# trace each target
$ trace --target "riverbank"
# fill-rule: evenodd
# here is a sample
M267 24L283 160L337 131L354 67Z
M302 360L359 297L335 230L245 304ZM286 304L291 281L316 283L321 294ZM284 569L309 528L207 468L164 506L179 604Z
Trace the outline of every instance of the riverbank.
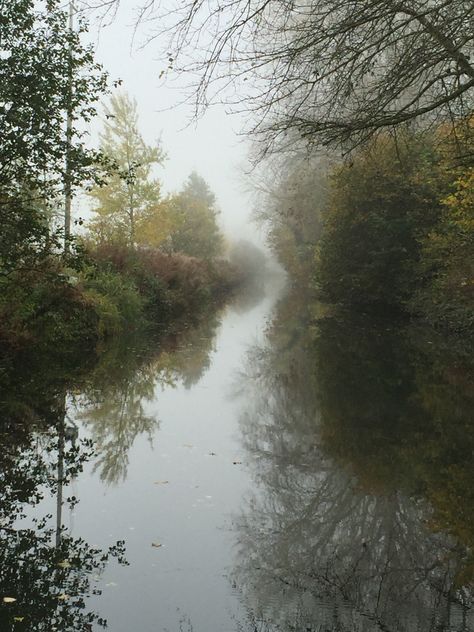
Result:
M178 629L181 616L189 616L199 628L215 630L230 626L228 607L239 613L239 599L224 575L235 563L228 531L228 512L236 512L248 480L238 440L236 398L230 396L236 374L255 333L263 330L274 296L260 294L260 303L251 291L224 306L212 305L192 322L174 320L161 336L148 331L109 339L97 361L76 367L78 373L60 376L57 364L37 354L35 367L25 359L15 377L10 373L10 388L0 381L1 402L15 399L35 413L34 423L4 428L0 436L3 480L10 481L0 499L2 525L11 520L11 536L1 540L0 557L8 571L2 581L2 594L16 600L3 606L0 616L6 628L22 632L39 625L54 626L55 621L83 621L84 617L107 619L111 631L129 630L133 617L142 629ZM57 512L58 462L62 459L67 477L62 488L62 510L63 537L60 549L55 548L55 534L46 540L51 523L26 531L12 521L19 512L39 518ZM115 542L124 542L127 565L117 565L112 558L103 572L92 567L89 546L98 554ZM22 547L28 537L31 554L26 561ZM51 594L51 609L41 607ZM33 552L41 554L39 571ZM79 553L74 543L74 537L83 544ZM6 421L5 406L0 419ZM22 564L11 562L21 556ZM73 585L79 576L81 585ZM17 627L16 618L24 619Z
M141 329L154 330L169 328L172 321L185 319L204 311L213 303L225 302L245 280L245 276L226 260L206 261L178 253L167 254L155 249L134 249L104 246L80 255L71 256L64 262L57 259L48 260L33 270L11 275L2 285L0 339L2 349L14 353L33 346L44 350L53 349L68 357L86 349L92 350L108 339Z

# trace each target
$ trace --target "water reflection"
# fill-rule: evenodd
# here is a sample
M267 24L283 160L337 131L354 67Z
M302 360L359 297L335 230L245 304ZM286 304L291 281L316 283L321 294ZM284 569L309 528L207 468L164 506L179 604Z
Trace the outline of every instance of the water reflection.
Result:
M290 296L280 304L276 318L267 330L267 344L252 349L240 386L250 403L241 419L242 436L257 486L241 515L236 518L240 561L233 578L249 609L254 629L358 631L468 630L474 625L473 596L474 495L472 488L474 441L472 414L474 407L474 364L465 343L447 342L433 332L396 324L350 319L315 319L301 297Z
M77 417L91 432L94 445L94 471L100 470L101 479L109 483L115 483L126 478L128 464L128 453L136 437L141 434L146 434L150 439L159 426L159 421L145 412L145 404L153 399L156 375L155 364L149 357L129 352L130 348L124 345L115 347L108 352L90 378L84 391L78 399L80 411Z
M75 401L77 409L76 419L82 423L91 435L94 443L94 471L98 471L102 480L109 484L116 484L126 479L128 469L130 449L138 436L145 435L150 441L159 428L159 421L156 416L147 413L147 405L159 398L159 390L181 384L187 389L198 382L210 366L216 333L221 321L221 311L215 311L201 316L199 320L192 322L182 322L164 337L154 338L149 335L136 336L118 342L103 354L97 367L89 375L87 381Z
M174 328L160 337L137 336L108 347L97 357L69 357L68 351L37 349L0 358L0 630L23 631L80 630L84 632L106 626L106 620L87 606L87 600L100 594L101 575L112 558L125 565L124 541L120 540L106 550L97 549L80 537L75 537L63 526L63 515L80 501L71 492L71 483L90 459L106 483L115 483L124 479L127 472L129 451L136 437L144 434L151 438L159 427L159 420L146 409L159 390L180 383L187 389L196 383L209 367L220 316L217 310L211 313L201 314L199 320L176 323Z
M90 456L90 445L86 442L76 442L66 418L66 389L71 386L72 374L65 371L61 376L53 370L50 383L44 376L44 369L37 377L42 389L33 400L25 387L25 380L34 392L35 370L41 365L39 358L31 356L29 363L16 364L15 359L4 364L0 380L4 388L0 407L0 629L7 631L91 630L93 625L105 627L106 623L99 614L89 609L86 604L88 598L99 593L98 584L99 576L112 556L125 564L123 542L118 542L106 551L91 546L81 538L73 538L62 525L63 502L72 506L78 501L73 497L63 499L63 492ZM46 513L41 502L48 497L55 497L56 516Z

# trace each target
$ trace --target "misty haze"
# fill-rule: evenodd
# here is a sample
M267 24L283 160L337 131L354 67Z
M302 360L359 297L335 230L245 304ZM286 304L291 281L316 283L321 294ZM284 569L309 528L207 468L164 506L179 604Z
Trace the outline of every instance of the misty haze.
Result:
M439 632L471 632L474 621L474 4L460 0L315 0L290 2L231 0L0 0L0 632Z

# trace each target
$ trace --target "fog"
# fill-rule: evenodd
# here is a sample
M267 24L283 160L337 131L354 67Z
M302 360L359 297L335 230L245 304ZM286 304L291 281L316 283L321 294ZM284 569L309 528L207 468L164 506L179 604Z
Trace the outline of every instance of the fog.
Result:
M96 58L110 74L111 81L119 80L123 81L119 89L127 92L137 100L140 130L147 144L159 139L167 155L167 160L157 173L166 193L178 190L191 172L196 171L206 180L216 196L221 213L220 222L226 235L232 239L245 238L263 244L263 236L250 219L252 202L245 190L245 174L249 169L247 158L249 143L238 133L244 122L239 114L228 115L224 106L214 105L197 121L193 116L192 103L185 103L184 83L169 71L166 77L160 78L161 71L166 69L166 64L159 60L160 42L154 41L146 45L146 25L140 25L135 31L134 3L130 2L127 6L121 5L114 19L100 28L97 21L92 20L90 33L96 52ZM96 122L91 132L92 139L96 143L100 125Z

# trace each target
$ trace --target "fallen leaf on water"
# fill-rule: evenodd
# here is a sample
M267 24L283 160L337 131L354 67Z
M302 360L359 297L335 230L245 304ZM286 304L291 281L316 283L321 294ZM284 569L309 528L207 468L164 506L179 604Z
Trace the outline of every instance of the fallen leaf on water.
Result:
M159 548L162 547L162 544L157 542L153 542L151 546L155 548Z
M3 597L3 602L6 603L12 603L17 601L17 599L12 597Z
M13 618L13 621L17 622L21 622L23 621L25 617L21 616L22 617L18 616Z
M154 484L156 485L160 485L169 484L169 481L167 480L164 480L160 481L155 481Z
M242 464L242 462L240 461L233 461L234 466L235 465Z
M70 598L69 595L65 594L66 593L61 593L58 597L59 600L64 601L68 600Z

